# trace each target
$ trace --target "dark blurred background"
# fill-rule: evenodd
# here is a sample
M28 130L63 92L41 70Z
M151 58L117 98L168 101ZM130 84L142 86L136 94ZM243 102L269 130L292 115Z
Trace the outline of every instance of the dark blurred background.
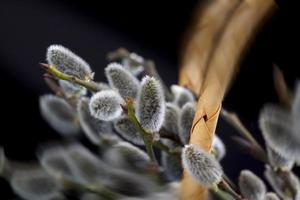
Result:
M103 70L107 63L105 57L106 53L120 47L124 47L156 62L158 70L167 84L177 83L178 67L181 42L192 15L194 7L198 4L198 0L172 1L153 0L149 1L97 1L87 0L83 1L57 0L0 0L0 87L1 91L0 106L1 126L0 143L5 149L6 155L12 159L23 160L30 160L35 159L35 149L42 143L46 141L60 138L41 118L38 107L38 96L50 91L43 82L42 72L37 63L45 61L46 48L51 44L61 44L69 48L85 59L93 68L96 73L96 79L104 81ZM298 6L292 1L283 0L278 2L279 9L258 35L242 64L239 72L233 85L224 101L224 106L230 110L237 112L245 124L257 137L261 138L257 126L257 117L260 109L264 103L277 101L272 79L272 66L274 62L282 69L290 87L294 87L295 82L300 75L299 70L299 17ZM239 170L245 168L249 168L260 174L264 165L239 151L228 137L236 132L221 119L218 129L219 135L227 142L230 153L223 162L225 170L230 176L236 178ZM7 184L0 180L0 195L2 200L11 197Z

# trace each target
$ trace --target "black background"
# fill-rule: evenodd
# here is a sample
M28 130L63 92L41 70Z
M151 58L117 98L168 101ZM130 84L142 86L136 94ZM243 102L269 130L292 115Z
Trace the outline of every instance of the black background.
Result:
M34 0L0 0L0 121L0 143L5 149L7 156L13 159L22 160L35 159L35 150L42 142L61 138L41 119L38 108L38 96L49 91L43 81L42 76L42 71L37 64L44 61L46 48L51 44L61 44L69 48L84 58L93 68L96 73L96 79L104 81L103 70L107 63L105 59L106 53L121 46L156 61L159 72L167 84L176 83L177 79L180 47L184 32L192 15L193 8L197 5L197 1L163 1L159 0L143 1L92 1L46 0L42 1ZM259 110L265 102L277 102L272 80L272 64L276 63L283 71L292 89L299 74L299 15L297 11L298 6L291 1L281 1L277 12L258 35L242 64L239 72L233 85L224 101L225 107L238 113L248 128L260 139L260 135L257 126L257 117ZM264 166L260 163L255 161L247 155L241 153L228 138L235 132L221 120L218 129L219 135L227 141L229 153L223 163L225 170L230 176L236 178L239 170L245 168L250 168L260 174ZM0 199L11 198L9 190L5 181L0 181Z

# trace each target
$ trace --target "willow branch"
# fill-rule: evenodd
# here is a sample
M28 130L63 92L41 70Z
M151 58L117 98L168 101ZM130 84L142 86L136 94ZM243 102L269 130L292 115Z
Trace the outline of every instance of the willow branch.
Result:
M249 130L245 127L236 114L234 113L229 112L223 109L222 108L221 114L224 119L235 128L242 137L247 140L250 144L248 145L243 145L244 143L237 138L234 140L236 141L240 144L247 147L248 146L250 151L248 152L250 153L256 158L266 163L268 163L268 161L266 153L259 143L256 140L252 135Z
M152 162L157 163L153 149L153 147L154 137L152 133L148 133L141 125L135 115L135 113L133 105L133 101L130 99L128 99L126 103L127 110L127 114L130 120L136 128L140 134L144 142L146 149L146 151Z
M91 80L82 80L74 76L63 73L59 71L53 66L47 64L41 63L42 69L43 67L46 71L47 72L46 77L55 79L59 80L63 80L71 82L77 84L86 88L90 91L92 92L96 92L100 90L99 85L95 82Z
M282 72L279 68L278 66L274 65L273 70L273 77L275 89L277 93L279 100L280 101L282 105L286 106L287 108L291 108L291 94L287 85L284 77Z
M230 185L224 180L222 180L218 185L219 188L231 195L234 199L239 200L244 200L241 195L240 195L230 187Z

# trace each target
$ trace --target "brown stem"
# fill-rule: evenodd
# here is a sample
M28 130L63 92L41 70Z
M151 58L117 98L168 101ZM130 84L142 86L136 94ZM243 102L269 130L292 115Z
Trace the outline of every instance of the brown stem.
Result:
M235 113L229 112L224 109L222 109L221 114L222 117L237 130L240 135L250 143L248 146L251 151L249 151L254 157L266 163L268 163L268 161L266 153L259 143L256 140L252 135L250 132L243 124ZM243 143L239 140L238 141L236 137L236 141L240 143L243 147Z
M278 66L274 65L273 72L273 77L275 90L276 90L279 100L282 104L288 108L292 107L291 106L291 95L288 87L286 83L282 72L279 68Z
M62 90L61 89L54 80L46 77L45 76L44 80L48 87L52 90L55 95L60 97L65 98L65 96Z
M242 195L240 195L232 189L228 183L224 180L222 180L218 185L219 188L231 195L234 199L239 200L245 200L240 196Z
M264 163L269 163L266 153L261 151L255 146L247 140L244 138L237 136L232 136L233 141L237 143L243 152L248 154L252 156L256 159L263 162Z
M74 83L84 87L90 91L92 92L96 92L100 90L99 84L91 80L83 80L71 75L66 74L58 70L53 66L44 63L40 63L41 67L47 72L46 77L55 79L59 80L63 80L68 81L72 83Z

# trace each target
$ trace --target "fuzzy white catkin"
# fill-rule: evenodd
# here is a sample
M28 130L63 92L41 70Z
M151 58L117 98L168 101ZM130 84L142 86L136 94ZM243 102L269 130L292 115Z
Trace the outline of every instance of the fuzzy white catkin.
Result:
M59 85L66 96L71 97L73 95L86 95L87 93L87 89L83 87L72 83L68 81L62 80L60 80L58 81Z
M89 107L92 116L100 120L106 121L110 121L115 119L119 117L121 115L122 111L121 105L124 101L120 95L116 92L112 90L104 90L94 94L90 100Z
M178 123L180 112L179 108L175 104L171 103L166 103L165 120L164 118L163 128L172 133L178 135Z
M129 53L131 54L129 55L131 59L139 63L143 63L144 62L144 58L136 53L132 52L133 53Z
M122 169L126 169L132 171L136 171L134 170L141 171L145 171L146 166L150 163L150 160L148 155L142 150L138 148L127 142L120 142L107 150L104 155L104 161L108 163L112 166Z
M267 144L276 152L283 157L290 159L295 160L300 158L300 146L298 132L297 134L293 132L293 121L290 115L287 111L280 107L272 104L266 104L262 110L259 117L259 123L262 133Z
M117 132L125 139L134 144L139 145L144 145L144 142L140 134L134 125L130 120L128 117L123 116L123 117L117 119L114 123L114 127Z
M119 169L109 168L111 169L108 173L109 178L105 179L101 179L102 183L106 186L112 190L124 195L132 197L137 196L142 196L146 195L155 191L157 191L158 187L158 184L153 179L142 174L139 174L135 172L130 172L125 170Z
M78 103L77 108L77 110L79 118L80 125L87 137L93 144L98 145L101 139L107 139L110 141L116 141L120 138L113 133L113 126L112 122L100 120L92 116L89 109L89 99L87 98L81 98Z
M111 87L116 89L124 99L129 98L127 97L135 98L138 92L140 85L140 84L139 80L121 65L117 63L111 63L106 67L105 72L106 76Z
M121 62L125 69L126 69L135 76L137 77L138 76L145 70L144 66L140 65L136 66L131 66L129 61L127 60L122 60Z
M257 176L255 174L248 170L242 170L239 177L239 187L242 194L246 199L251 200L263 200L266 192L266 187L262 180Z
M141 74L145 69L143 65L142 65L144 61L144 58L139 55L135 53L130 53L129 57L124 57L121 61L122 65L128 70L135 76L137 76Z
M225 145L221 139L216 135L215 134L212 145L214 150L216 151L216 159L219 161L223 159L226 153L226 149Z
M298 80L295 88L296 88L294 93L294 97L292 103L292 108L291 108L293 119L295 123L293 128L295 133L298 134L299 134L300 130L300 83ZM298 138L299 139L300 141L300 138Z
M43 147L43 149L38 152L38 158L40 163L45 170L50 174L55 177L63 177L66 179L71 180L75 180L76 182L76 178L72 164L66 153L64 148L62 146L58 145L53 145L49 144L49 145Z
M190 132L192 125L193 121L196 111L195 103L191 102L187 103L182 107L181 112L179 118L178 124L179 130L179 137L182 143L184 144L188 144L190 136Z
M61 45L52 45L48 47L46 57L48 64L53 66L58 70L63 73L74 76L80 79L85 80L89 80L93 78L93 74L90 67L88 63L68 49L64 47Z
M200 148L193 144L189 145L187 145L183 148L182 153L182 160L183 168L187 170L187 171L191 176L194 180L207 187L211 187L215 184L219 183L222 179L223 172L222 168L216 159L211 155Z
M80 127L76 120L77 119L76 110L71 107L65 100L59 97L52 95L44 95L40 97L39 102L40 110L43 117L49 124L56 131L64 136L71 136L76 134L80 132Z
M81 183L86 184L96 184L102 179L107 177L107 173L108 167L105 163L83 146L79 144L73 144L66 148L66 150L67 154L73 166L76 178L78 178Z
M283 170L291 170L294 165L294 160L286 159L288 158L283 157L271 148L272 147L267 146L267 151L268 159L270 163L271 166L282 169Z
M139 121L143 128L150 132L158 132L162 126L164 121L165 113L165 100L162 87L159 81L152 77L146 76L142 79L142 85L138 95L136 106L136 114Z
M283 199L290 200L297 199L299 198L296 198L299 193L300 183L298 177L291 171L287 171L284 173L276 173L271 167L267 166L264 172L264 175L266 179L276 193Z
M23 198L27 200L34 200L49 199L57 195L58 191L58 186L55 181L51 176L41 169L31 169L25 170L26 169L22 170L14 171L10 180L10 183L13 190L16 194Z
M106 90L112 89L111 88L107 83L103 82L99 82L97 83L98 87L97 85L99 91Z
M172 85L171 88L171 92L173 93L174 99L174 103L178 105L180 108L186 104L188 102L194 102L195 100L195 98L191 91L186 88L176 85Z
M177 181L181 179L183 170L181 162L181 158L178 156L171 155L165 152L161 152L161 164L164 169L164 173L169 181ZM174 148L178 147L173 141L166 139L162 139L163 144L169 147L170 148Z
M144 64L143 66L144 60L144 58L135 53L130 53L129 57L124 57L121 61L122 65L135 76L139 76L145 69Z
M269 192L265 195L264 200L280 200L278 196L274 193L273 192Z

